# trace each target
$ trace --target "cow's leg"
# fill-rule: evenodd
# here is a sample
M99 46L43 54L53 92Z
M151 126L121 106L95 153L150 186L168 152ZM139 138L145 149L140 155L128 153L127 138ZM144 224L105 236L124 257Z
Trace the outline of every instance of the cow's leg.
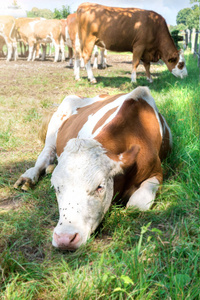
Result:
M107 50L105 49L101 49L101 68L103 69L107 68L107 64L106 60L107 54Z
M72 114L76 113L77 108L85 106L96 101L96 98L85 98L83 102L79 96L67 96L62 102L59 106L57 110L53 115L49 123L47 132L46 136L45 145L42 151L38 157L34 167L30 168L23 174L19 178L14 185L15 189L22 185L22 190L28 190L29 187L37 183L39 177L44 171L48 173L53 171L52 166L54 162L56 155L56 145L57 133L59 129L63 122L67 120Z
M94 56L93 69L98 69L98 53L99 55L98 50L98 48L95 44L93 51Z
M32 61L33 59L34 61L37 57L38 59L42 56L41 49L41 48L43 45L39 43L38 43L34 46L33 55Z
M7 42L7 50L8 54L7 55L7 59L5 60L10 61L12 57L12 49L13 51L12 43L11 42Z
M61 57L61 61L64 62L65 60L65 46L63 38L61 36L60 43Z
M46 53L47 45L46 44L42 44L42 61L44 61L46 57Z
M59 57L59 52L60 48L59 44L55 43L54 42L55 52L54 62L57 62Z
M73 67L73 48L72 48L68 46L68 50L69 60L69 66L72 67Z
M142 56L144 49L143 47L135 47L133 51L132 69L131 80L131 82L135 83L136 81L136 70L139 64L140 60L140 59Z
M73 46L75 56L74 65L74 72L75 80L80 80L80 43L79 38L77 33L76 35L75 42Z
M80 80L80 58L79 58L75 56L74 67L74 72L75 80Z
M53 115L49 123L45 142L45 145L42 151L38 157L34 167L33 167L29 169L23 174L19 178L14 185L15 189L22 185L22 190L28 190L31 186L36 184L41 174L45 171L49 174L50 170L53 171L51 167L55 159L56 155L56 140L57 132L63 122L64 119L65 121L66 109L65 107L67 102L63 101L56 112Z
M37 46L39 50L40 49L40 44L37 44L35 43L33 48L32 61L36 61L35 60L37 56L38 55L39 55L38 53L37 55ZM39 53L39 51L38 52Z
M93 74L91 66L91 61L90 60L85 64L87 65L85 65L88 77L88 78L90 81L90 83L94 83L93 84L97 82Z
M15 45L14 43L14 47L13 45L14 48L13 52L14 60L16 61L18 58L17 46L17 42Z
M132 206L137 208L142 211L145 211L149 209L152 205L154 201L156 194L157 190L158 190L160 182L156 176L154 176L142 182L140 186L132 195L129 199L127 206L128 207Z
M143 62L145 70L146 70L147 79L151 84L153 82L150 72L150 62Z
M80 65L81 69L85 69L84 59L81 57L80 60Z
M93 38L89 41L85 41L85 46L83 48L82 52L82 56L84 60L85 65L88 77L91 83L96 83L96 80L93 74L91 66L91 59L92 53L95 43L95 38Z
M34 46L34 42L29 42L29 53L27 61L31 61L31 60L33 56Z

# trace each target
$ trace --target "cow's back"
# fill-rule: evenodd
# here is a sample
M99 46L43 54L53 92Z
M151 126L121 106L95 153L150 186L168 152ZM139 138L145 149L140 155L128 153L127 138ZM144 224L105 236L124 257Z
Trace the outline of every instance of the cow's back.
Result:
M36 23L34 27L34 32L36 37L42 38L46 38L47 35L53 35L55 34L59 36L62 34L62 25L60 20L50 19L48 20L42 20Z
M60 155L63 151L66 144L70 139L75 138L79 135L78 134L88 119L88 117L93 115L99 110L107 104L114 101L119 96L109 96L103 101L98 101L92 104L85 107L79 108L77 114L73 114L70 118L63 122L62 126L59 129L57 137L56 147L57 155L60 156Z
M133 51L133 45L137 46L139 44L145 45L145 49L151 48L154 43L158 44L157 40L159 39L159 31L165 31L166 27L165 21L162 16L152 11L145 10L134 8L128 8L108 7L96 4L85 3L80 5L77 11L77 17L79 26L83 29L79 30L81 39L84 40L84 34L88 35L88 33L95 35L97 39L96 44L110 50L117 51Z
M109 151L115 154L122 153L132 145L137 144L141 146L145 152L147 148L156 148L157 154L160 151L161 137L159 118L154 109L143 99L136 100L132 98L126 99L124 94L116 96L109 96L103 102L99 101L85 107L78 109L78 113L73 115L63 123L58 132L57 139L57 152L58 156L61 154L66 144L70 139L78 137L83 138L95 138Z

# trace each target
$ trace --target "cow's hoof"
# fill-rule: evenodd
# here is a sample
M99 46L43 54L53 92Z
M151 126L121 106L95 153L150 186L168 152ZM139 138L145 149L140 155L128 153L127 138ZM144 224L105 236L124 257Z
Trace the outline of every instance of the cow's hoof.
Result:
M92 84L96 84L97 82L95 78L94 78L90 80L91 85Z
M148 77L147 78L147 79L149 83L153 83L153 79Z
M21 190L26 191L28 191L33 185L33 184L30 178L21 177L15 182L14 187L16 189L18 189L21 185Z

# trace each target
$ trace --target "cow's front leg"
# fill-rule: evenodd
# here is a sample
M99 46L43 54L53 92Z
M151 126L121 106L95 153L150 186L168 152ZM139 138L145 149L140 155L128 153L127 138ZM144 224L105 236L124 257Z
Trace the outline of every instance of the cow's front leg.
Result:
M56 155L56 143L57 131L68 116L67 113L67 101L63 101L60 105L57 110L53 115L48 125L48 128L46 136L45 144L44 148L41 153L38 157L34 167L33 167L29 169L23 174L19 178L14 185L15 188L18 188L20 185L22 190L28 190L29 187L36 184L41 174L45 172L50 174L53 170L52 163L53 165ZM47 117L47 124L49 119Z
M91 61L89 60L86 64L85 66L87 71L88 79L91 81L89 82L93 84L97 82L93 74L91 66Z
M137 208L141 211L145 211L149 209L152 205L155 199L156 193L159 187L160 182L159 181L156 176L154 176L142 182L140 186L132 195L129 199L127 206L128 207L132 206Z
M20 185L22 190L26 191L31 187L37 183L39 178L41 174L45 172L48 173L53 172L53 165L52 165L55 159L56 154L56 150L55 145L45 145L45 146L40 155L39 155L37 160L35 166L29 169L23 174L19 178L14 185L14 188L18 188Z

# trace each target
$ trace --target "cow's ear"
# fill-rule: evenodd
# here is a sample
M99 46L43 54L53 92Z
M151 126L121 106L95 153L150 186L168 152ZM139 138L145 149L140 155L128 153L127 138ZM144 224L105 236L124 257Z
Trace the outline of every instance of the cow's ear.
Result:
M112 175L114 175L125 172L128 169L133 166L136 161L137 157L138 154L140 150L140 146L139 145L135 145L131 147L131 148L124 152L118 155L117 155L111 153L107 153L107 154L111 159L115 161L116 165L116 167L114 168L112 173L115 173Z

